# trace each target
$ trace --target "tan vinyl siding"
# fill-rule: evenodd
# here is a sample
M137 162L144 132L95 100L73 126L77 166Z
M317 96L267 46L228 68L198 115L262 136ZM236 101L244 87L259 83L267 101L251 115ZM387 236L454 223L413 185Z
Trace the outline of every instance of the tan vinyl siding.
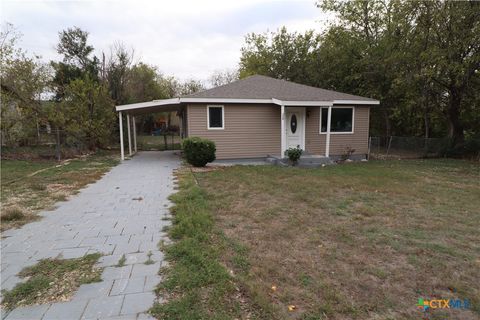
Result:
M354 134L331 134L330 139L330 155L342 155L348 147L355 149L355 154L368 154L369 118L369 107L365 106L356 106L355 109L354 130ZM320 107L309 107L307 109L309 116L306 120L305 145L305 148L308 153L322 155L326 154L325 153L326 134L319 134L320 122Z
M281 147L280 130L280 107L273 105L244 105L224 104L224 117L225 121L223 130L207 130L207 105L187 105L187 124L188 136L198 136L212 140L216 143L217 151L216 155L218 159L252 158L265 157L268 155L279 155Z

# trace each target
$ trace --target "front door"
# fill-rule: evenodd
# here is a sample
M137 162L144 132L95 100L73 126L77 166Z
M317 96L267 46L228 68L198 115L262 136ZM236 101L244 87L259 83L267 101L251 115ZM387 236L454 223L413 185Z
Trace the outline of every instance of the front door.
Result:
M304 149L304 144L303 140L304 134L304 112L305 112L304 108L291 108L285 112L285 116L286 122L285 126L286 128L286 148L297 147Z

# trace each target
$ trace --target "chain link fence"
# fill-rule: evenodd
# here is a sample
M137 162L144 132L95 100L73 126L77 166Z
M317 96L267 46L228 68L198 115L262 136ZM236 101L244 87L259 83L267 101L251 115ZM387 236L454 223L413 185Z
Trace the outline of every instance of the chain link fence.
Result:
M169 132L164 134L154 135L137 135L137 147L139 151L154 151L173 150L177 150L181 149L181 135L177 132Z
M1 143L2 159L52 159L61 160L83 154L88 153L88 149L84 137L79 137L71 133L63 130L51 129L42 129L31 135L17 139L10 139L2 134L1 139Z
M436 157L440 156L449 142L448 138L432 138L410 137L403 137L392 136L388 137L369 137L369 159L410 159L421 158Z

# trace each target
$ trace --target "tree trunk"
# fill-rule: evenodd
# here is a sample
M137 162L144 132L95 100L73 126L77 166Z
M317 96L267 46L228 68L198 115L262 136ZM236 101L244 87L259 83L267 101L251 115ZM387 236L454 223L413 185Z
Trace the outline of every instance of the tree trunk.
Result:
M447 113L449 128L449 136L452 140L453 147L462 144L464 141L464 129L462 124L460 120L460 115L461 95L455 90L450 90L450 95L448 103L448 108Z
M384 108L384 112L385 128L385 135L386 137L391 136L391 125L389 117L389 113L387 108Z
M430 121L428 111L425 111L424 118L425 133L424 135L427 140L429 137L430 125Z

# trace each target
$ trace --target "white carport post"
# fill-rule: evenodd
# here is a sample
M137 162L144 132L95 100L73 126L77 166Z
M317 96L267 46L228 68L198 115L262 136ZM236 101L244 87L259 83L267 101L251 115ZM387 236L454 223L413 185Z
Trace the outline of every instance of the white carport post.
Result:
M133 155L132 154L132 150L131 137L130 120L130 117L128 113L127 114L127 124L128 140L129 152L129 156Z
M132 117L133 126L133 130L134 144L134 151L136 154L137 150L137 134L136 127L135 116Z
M120 110L119 115L119 128L120 142L121 158L122 162L124 159L124 151L123 134L123 128L122 117L122 113Z
M284 156L284 152L286 148L286 144L285 125L285 106L283 105L281 105L281 152L280 157L283 158Z
M330 149L330 140L331 122L331 116L332 108L331 104L328 108L327 123L326 142L325 156L328 157L329 157Z

